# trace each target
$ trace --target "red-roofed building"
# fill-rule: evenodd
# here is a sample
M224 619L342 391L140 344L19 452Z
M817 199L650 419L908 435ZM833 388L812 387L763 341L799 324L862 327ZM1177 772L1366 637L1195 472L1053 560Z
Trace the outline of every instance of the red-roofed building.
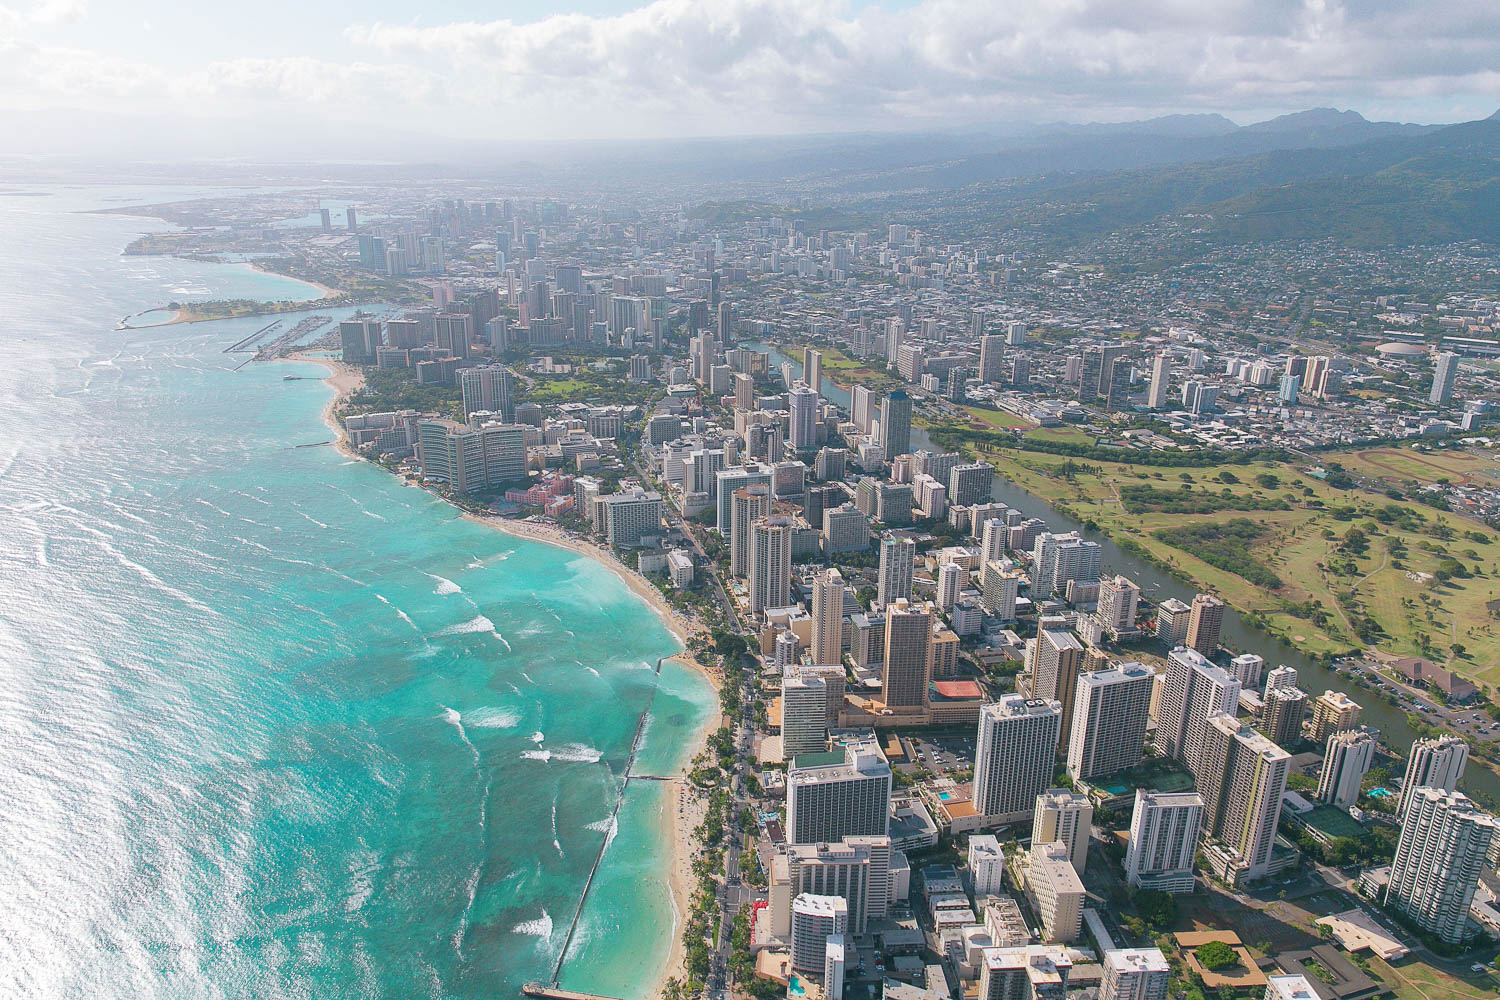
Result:
M978 725L980 709L984 701L984 691L976 681L965 679L944 679L931 682L929 689L928 706L931 725Z

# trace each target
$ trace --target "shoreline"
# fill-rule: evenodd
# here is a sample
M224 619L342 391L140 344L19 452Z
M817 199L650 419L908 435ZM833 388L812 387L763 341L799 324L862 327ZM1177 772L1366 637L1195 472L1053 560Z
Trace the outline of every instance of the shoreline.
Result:
M349 447L342 428L335 419L334 413L350 396L364 386L365 378L359 369L329 357L313 357L301 351L274 359L278 362L292 362L313 364L324 368L328 374L321 380L334 389L334 393L323 408L320 414L322 421L334 435L333 444L338 451L348 457L363 460L362 456Z
M697 825L692 812L702 806L686 777L688 765L717 726L721 717L716 704L708 710L678 763L676 779L665 783L664 797L658 816L657 833L667 849L666 883L672 916L665 962L646 995L660 996L668 978L682 979L687 955L681 932L690 908L695 882L692 869L696 848L691 835ZM719 678L686 650L689 639L702 630L682 616L647 579L620 563L610 551L593 542L573 536L558 526L478 514L463 509L462 518L512 536L561 548L586 557L607 569L655 613L682 649L662 659L696 672L717 695L721 685ZM367 460L351 448L333 414L365 382L361 370L329 357L314 357L298 352L276 360L317 364L328 372L323 381L335 390L321 411L322 420L334 436L334 446L346 457Z
M237 316L191 316L192 303L187 303L175 310L171 318L157 323L131 325L128 321L149 312L165 311L166 306L154 307L125 317L116 325L116 330L147 330L176 325L283 314L311 309L330 304L336 300L349 297L349 293L335 289L313 280L284 274L264 268L254 261L223 262L229 266L243 265L260 274L297 282L317 290L321 293L315 298L293 302L295 308L248 312ZM170 255L185 259L195 259L181 255Z
M349 294L311 279L289 275L267 269L254 260L240 261L258 273L298 282L320 290L321 294L318 298L305 301L310 306Z

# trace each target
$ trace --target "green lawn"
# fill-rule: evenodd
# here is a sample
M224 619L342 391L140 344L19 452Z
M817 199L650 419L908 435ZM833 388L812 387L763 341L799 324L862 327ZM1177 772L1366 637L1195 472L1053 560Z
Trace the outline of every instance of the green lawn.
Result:
M1500 598L1500 538L1484 526L1445 512L1360 491L1339 491L1293 467L1258 464L1182 470L1137 467L1004 449L983 452L1001 472L1032 493L1064 507L1081 520L1092 521L1117 540L1132 539L1153 558L1221 596L1240 610L1261 613L1271 629L1311 654L1362 647L1358 624L1365 615L1386 633L1376 646L1401 655L1423 654L1492 685L1500 680L1500 625L1485 605ZM1283 581L1280 590L1269 591L1152 535L1156 530L1249 517L1267 530L1249 548L1254 557ZM1219 510L1209 513L1170 513L1149 509L1131 514L1120 500L1120 489L1131 484L1171 491L1184 489L1211 502L1227 490L1229 507L1268 500L1284 501L1288 510ZM1456 563L1464 574L1443 582L1417 577ZM1344 543L1351 528L1366 536L1362 552ZM1456 642L1465 648L1462 657L1452 657L1449 647ZM1353 593L1352 602L1342 608L1337 595Z
M1031 427L1031 422L1015 414L1003 410L982 408L974 406L965 406L963 410L976 420L992 428L1012 428Z
M1392 988L1397 1000L1476 1000L1493 997L1496 993L1495 980L1490 973L1467 973L1461 978L1450 975L1414 957L1403 959L1395 967L1372 955L1369 959L1371 971Z

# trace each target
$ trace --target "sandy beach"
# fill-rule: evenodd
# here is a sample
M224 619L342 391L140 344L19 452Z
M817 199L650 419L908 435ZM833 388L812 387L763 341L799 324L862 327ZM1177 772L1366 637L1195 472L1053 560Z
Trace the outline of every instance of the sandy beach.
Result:
M685 951L680 935L696 882L692 870L694 847L692 833L702 819L703 802L685 778L688 761L702 746L720 719L717 711L709 711L694 738L678 779L666 784L659 832L671 854L667 878L673 913L668 958L651 995L660 995L667 978L683 976ZM554 524L482 515L465 510L462 517L518 537L553 545L594 559L615 574L628 588L655 611L679 643L684 644L700 628L680 614L654 585L637 572L621 564L612 552L593 542L572 535ZM365 380L359 369L328 357L293 354L282 360L309 362L323 366L329 373L324 380L335 390L321 416L335 436L335 442L340 451L352 457L362 457L351 450L333 413ZM666 659L697 671L718 691L720 679L685 650Z
M311 307L329 299L344 296L346 293L308 278L283 274L260 266L257 262L252 261L248 264L255 270L263 274L286 278L317 288L322 293L318 299L306 300L307 307Z
M551 523L476 514L465 511L464 518L488 525L510 534L558 546L594 559L605 566L656 612L679 642L685 646L689 637L701 629L680 614L653 584L636 571L625 566L607 548L588 540L579 538ZM702 673L712 681L714 677L692 657L679 653L670 658Z
M301 351L276 360L312 363L324 367L329 374L322 380L334 389L334 393L325 406L321 414L323 421L334 434L335 445L344 454L357 458L361 457L349 447L342 427L333 415L350 395L364 385L365 379L360 369L330 357L313 356Z
M682 940L682 927L689 909L696 880L692 871L695 849L693 833L703 816L703 799L686 780L687 765L719 722L719 712L714 710L707 713L680 768L677 780L667 783L659 832L671 854L666 884L671 897L673 915L668 958L650 996L661 996L668 978L683 979L686 953ZM607 567L656 612L680 643L684 643L699 628L679 614L656 587L637 572L622 565L609 550L590 541L572 536L558 526L537 522L465 513L464 517L514 535L557 546L587 556ZM697 671L718 691L720 679L685 650L666 659Z

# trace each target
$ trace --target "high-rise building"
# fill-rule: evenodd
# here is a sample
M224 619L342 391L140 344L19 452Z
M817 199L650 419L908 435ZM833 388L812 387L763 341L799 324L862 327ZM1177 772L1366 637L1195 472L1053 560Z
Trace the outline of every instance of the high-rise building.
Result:
M1326 356L1314 356L1306 358L1306 365L1303 376L1303 386L1310 395L1316 398L1325 398L1328 392L1328 386L1330 371L1330 358Z
M938 608L948 613L957 603L959 595L968 579L968 572L957 563L951 562L942 566L938 571L936 601Z
M991 464L983 462L955 464L950 470L946 478L948 502L953 505L969 506L988 503L992 497L994 468Z
M1061 843L1068 859L1080 877L1085 873L1094 809L1088 797L1062 788L1049 788L1037 797L1033 815L1032 844Z
M880 435L879 440L887 459L910 452L912 409L911 399L904 390L897 389L886 396L881 406L880 415Z
M366 365L375 363L382 344L381 328L378 321L370 320L347 320L340 323L341 360L348 365Z
M1107 631L1116 636L1135 633L1140 589L1134 582L1120 575L1100 579L1096 613Z
M1160 410L1165 408L1169 394L1169 368L1170 362L1169 355L1165 352L1156 354L1153 359L1151 380L1148 393L1148 408L1152 410Z
M911 539L892 536L886 536L881 540L880 547L877 601L880 605L887 605L897 600L911 599L915 565L915 543Z
M1116 380L1115 369L1126 349L1124 343L1085 348L1080 376L1079 399L1082 403L1104 402L1109 408L1112 387ZM1128 372L1128 365L1123 369Z
M978 1000L1065 1000L1068 994L1067 986L1072 964L1067 948L1055 945L1028 945L1014 947L984 949L979 974Z
M1101 551L1098 543L1084 539L1076 532L1061 534L1045 532L1037 536L1033 549L1032 576L1032 592L1035 597L1046 597L1063 590L1070 580L1093 581L1098 580L1101 561Z
M877 744L871 741L838 747L830 752L800 755L791 759L788 767L786 836L788 844L812 844L837 841L854 836L888 836L891 771Z
M1066 943L1076 940L1081 930L1083 905L1087 893L1063 843L1043 843L1034 837L1026 861L1025 884L1028 896L1041 922L1042 938L1047 943Z
M1336 733L1328 739L1324 761L1316 793L1320 800L1339 809L1346 810L1357 803L1363 780L1373 761L1377 743L1368 731L1351 730Z
M1449 944L1459 944L1468 938L1469 909L1496 830L1496 820L1461 793L1426 787L1414 791L1403 820L1384 905L1402 913L1422 930Z
M876 409L875 394L865 386L855 386L851 395L851 419L863 434L870 434L875 423Z
M464 419L468 419L471 414L478 411L500 412L506 420L514 419L513 381L510 371L502 365L481 365L471 368L461 369L458 374L463 398Z
M729 534L732 514L732 498L735 491L750 485L771 485L772 471L769 466L755 464L726 468L721 465L725 457L722 450L714 449L694 453L695 459L701 454L703 458L697 467L696 476L700 489L713 493L716 505L716 526L721 534Z
M1112 669L1085 673L1078 677L1067 752L1067 771L1076 781L1111 774L1133 767L1142 760L1152 691L1155 675L1151 669L1137 662L1126 662Z
M792 903L791 936L791 967L798 971L822 974L825 970L827 942L831 938L848 933L848 903L843 897L799 894Z
M417 423L417 448L423 479L448 485L456 493L475 493L524 482L526 478L527 458L524 426L492 423L478 429L446 420L425 420Z
M1104 980L1100 985L1100 1000L1167 1000L1167 986L1172 978L1172 968L1159 948L1119 948L1104 952Z
M1282 406L1296 406L1302 384L1302 375L1282 375L1279 380L1278 401Z
M825 704L826 724L830 729L837 725L842 708L846 686L844 668L837 665L803 665L798 670L805 676L816 676L823 680L826 700Z
M603 517L603 525L607 544L613 548L624 549L638 547L648 535L660 535L663 510L663 502L660 494L637 489L629 492L600 497L598 501Z
M1469 755L1469 748L1462 738L1454 734L1448 733L1419 739L1412 744L1396 815L1402 817L1406 816L1416 789L1424 787L1436 788L1446 792L1454 792L1464 772Z
M826 684L822 678L813 674L806 674L793 670L782 677L781 687L782 705L782 738L785 757L790 759L798 755L825 751L827 744Z
M1077 677L1083 661L1084 646L1070 630L1039 628L1037 636L1028 643L1030 679L1029 692L1032 698L1056 701L1062 706L1059 737L1065 740L1070 734Z
M1166 1000L1170 978L1170 966L1163 953L1157 948L1108 949L1103 956L1103 976L1098 1000Z
M1020 578L1003 563L999 561L992 561L985 564L982 574L981 604L986 612L1002 621L1013 621L1016 617Z
M822 386L822 362L823 356L821 352L809 347L803 350L803 381L816 392L821 392Z
M1168 657L1158 713L1155 742L1164 754L1181 761L1194 771L1202 752L1208 718L1215 713L1237 713L1240 686L1238 681L1194 650L1186 647L1176 647Z
M1137 788L1125 864L1128 884L1136 887L1174 893L1191 893L1194 887L1193 867L1203 820L1204 802L1198 792L1164 792Z
M909 603L905 598L886 604L885 655L885 674L883 684L883 698L888 709L921 708L927 704L931 667L930 652L933 616L930 605Z
M869 548L870 534L869 522L864 513L850 503L823 511L822 527L824 551L830 554L853 551L865 551Z
M967 858L972 890L976 896L998 895L1004 892L1003 879L1005 856L996 837L991 835L971 834L968 841Z
M791 554L794 532L793 518L781 515L773 515L752 522L751 527L749 574L747 580L750 615L755 616L763 614L767 608L785 607L790 604Z
M1295 687L1268 687L1265 692L1261 715L1261 722L1265 732L1272 741L1284 747L1294 746L1302 741L1303 724L1306 712L1307 698L1306 693Z
M839 897L848 904L848 928L854 935L864 935L871 919L882 919L889 914L892 845L890 838L883 836L852 836L833 843L790 845L774 860L770 889L773 927L781 922L780 903L792 895L808 893Z
M1351 699L1345 693L1326 690L1313 703L1311 730L1311 738L1318 743L1324 743L1336 732L1354 729L1358 724L1363 707Z
M1026 323L1021 321L1008 321L1006 337L1008 346L1023 346L1026 342L1028 329Z
M731 575L739 577L748 576L750 567L751 525L756 521L769 515L771 511L771 486L764 484L753 484L734 491L731 501L731 514L728 526Z
M1429 396L1429 401L1434 404L1443 404L1451 401L1459 365L1458 355L1452 352L1443 352L1436 355L1434 374Z
M812 595L813 637L811 649L814 665L837 665L842 663L842 656L844 629L844 599L846 588L845 581L837 568L830 568L814 577Z
M1157 605L1157 638L1170 649L1185 644L1188 632L1191 610L1187 604L1175 598L1168 598Z
M1028 700L1020 695L1010 694L981 707L976 748L974 799L976 809L994 822L1013 822L1022 820L1034 811L1036 796L1051 787L1061 723L1061 706L1055 701Z
M1264 690L1268 691L1279 688L1296 688L1298 679L1297 669L1283 664L1267 673Z
M1263 877L1269 869L1291 755L1258 732L1242 725L1225 711L1209 716L1202 753L1189 767L1204 802L1204 829L1211 839L1205 850L1211 868L1225 881L1233 885Z
M435 319L435 343L438 350L452 357L466 359L471 356L472 326L472 316L469 312L438 313Z
M1195 597L1191 607L1187 635L1185 645L1210 658L1218 648L1225 608L1224 601L1212 595L1199 593Z
M1004 380L1004 338L999 335L984 335L980 339L979 381L985 385L998 384Z
M734 405L736 410L751 412L756 409L755 383L752 375L741 373L736 373L733 378L735 401Z
M819 394L800 381L789 392L790 424L790 443L797 452L810 452L817 448L816 435L820 405Z
M1244 653L1236 656L1231 659L1229 670L1240 681L1242 690L1254 691L1261 688L1261 675L1264 665L1264 658L1256 654L1250 653Z

